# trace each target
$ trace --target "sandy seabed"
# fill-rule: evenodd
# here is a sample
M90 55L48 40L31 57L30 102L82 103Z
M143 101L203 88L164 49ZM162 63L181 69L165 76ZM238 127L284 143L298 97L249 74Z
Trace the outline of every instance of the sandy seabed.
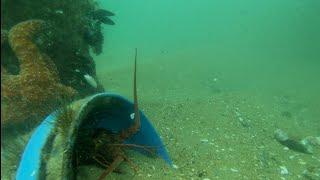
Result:
M123 174L112 173L108 178L112 179L214 179L305 179L304 172L319 168L320 156L320 147L314 148L314 154L305 154L289 150L276 141L273 136L274 132L277 128L281 128L294 135L300 137L317 134L317 123L294 124L295 116L291 117L282 117L280 107L262 105L261 101L256 97L237 94L222 94L212 96L205 101L196 101L190 100L182 102L169 102L141 103L145 112L153 122L159 133L161 134L171 156L176 168L170 168L160 159L148 158L132 152L129 155L138 167L137 173L126 163L122 164ZM103 172L93 167L87 167L86 173L81 176L85 179L95 173L97 177Z
M174 164L174 168L169 167L162 159L145 157L138 153L129 151L128 155L137 167L137 172L127 163L121 164L120 168L124 173L111 173L107 179L200 179L204 180L213 179L308 179L319 179L320 147L314 147L314 154L299 153L286 148L274 139L274 131L279 128L291 135L298 138L303 138L309 136L319 136L320 128L319 117L320 113L318 108L320 104L314 97L306 99L304 95L285 91L272 92L252 91L245 90L241 91L229 90L218 83L223 77L204 79L200 83L196 77L190 77L188 81L181 81L187 74L173 76L169 73L159 72L165 76L157 78L159 74L144 76L154 71L153 67L145 67L140 70L138 77L138 92L140 107L151 121L161 136L169 152ZM117 92L129 98L132 97L131 69L122 69L97 73L107 90ZM104 170L91 166L87 166L80 169L79 179L97 179ZM11 172L15 165L2 163L2 173ZM26 138L20 138L14 139L19 142ZM165 69L160 67L160 71L166 71ZM5 177L1 179L11 179Z
M111 177L115 179L169 179L290 179L319 179L320 150L319 146L313 148L314 154L305 154L293 151L283 146L274 139L274 130L281 129L297 139L309 136L319 137L320 127L319 119L320 113L317 109L320 105L311 94L301 94L301 91L294 91L286 90L276 91L260 89L231 90L218 81L223 81L224 77L215 73L210 74L204 77L202 73L198 76L192 71L176 71L168 65L155 66L151 63L139 68L140 72L138 76L138 90L140 107L150 119L163 139L174 163L175 168L170 168L160 159L153 159L132 155L134 161L140 169L135 173L129 166L126 174L117 174L113 173ZM125 68L107 72L101 71L99 75L102 83L112 91L118 92L130 98L132 93L131 70Z

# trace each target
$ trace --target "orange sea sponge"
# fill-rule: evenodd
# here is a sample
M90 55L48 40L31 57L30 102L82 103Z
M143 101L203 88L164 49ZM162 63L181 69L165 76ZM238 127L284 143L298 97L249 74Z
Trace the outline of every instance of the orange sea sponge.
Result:
M58 104L65 99L69 99L75 96L78 93L72 88L61 84L56 67L50 58L44 53L42 53L33 41L37 35L45 25L45 22L41 20L27 20L16 25L8 32L8 38L9 44L19 61L20 71L19 75L12 75L5 73L1 73L1 105L1 113L3 113L1 123L3 125L14 123L21 123L29 120L34 121L38 121L56 108Z

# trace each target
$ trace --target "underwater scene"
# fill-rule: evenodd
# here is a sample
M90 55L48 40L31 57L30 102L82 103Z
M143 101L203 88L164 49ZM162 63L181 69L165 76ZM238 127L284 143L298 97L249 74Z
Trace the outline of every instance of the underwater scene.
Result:
M1 0L1 179L7 180L68 179L88 180L103 179L126 179L210 180L219 179L278 180L320 180L320 0L312 0L128 0L124 1L112 0Z

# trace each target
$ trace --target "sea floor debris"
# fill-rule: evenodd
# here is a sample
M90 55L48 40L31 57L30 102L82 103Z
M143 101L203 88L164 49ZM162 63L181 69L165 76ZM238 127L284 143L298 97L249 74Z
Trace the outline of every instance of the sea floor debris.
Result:
M300 140L290 137L289 136L287 133L280 129L277 129L275 132L275 139L280 143L290 149L295 151L304 153L311 154L313 153L313 147L311 141L311 140L315 139L311 137L300 139Z

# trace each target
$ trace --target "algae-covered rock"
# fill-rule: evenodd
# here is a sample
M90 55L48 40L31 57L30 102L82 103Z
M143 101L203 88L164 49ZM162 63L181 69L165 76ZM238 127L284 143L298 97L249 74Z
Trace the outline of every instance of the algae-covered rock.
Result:
M35 1L29 0L1 0L1 32L4 30L9 30L15 25L26 20L40 19L46 22L46 29L37 35L35 41L39 49L50 57L54 63L57 69L62 82L65 85L70 86L78 91L82 97L90 94L103 91L103 87L99 83L97 88L90 86L83 80L83 76L75 71L77 69L84 74L88 74L96 79L96 73L95 64L90 54L90 47L97 54L101 54L104 36L101 32L101 27L106 20L110 20L107 16L114 15L106 11L100 9L94 0L39 0ZM6 67L8 71L16 75L19 71L19 62L9 46L4 41L2 49L1 65Z

